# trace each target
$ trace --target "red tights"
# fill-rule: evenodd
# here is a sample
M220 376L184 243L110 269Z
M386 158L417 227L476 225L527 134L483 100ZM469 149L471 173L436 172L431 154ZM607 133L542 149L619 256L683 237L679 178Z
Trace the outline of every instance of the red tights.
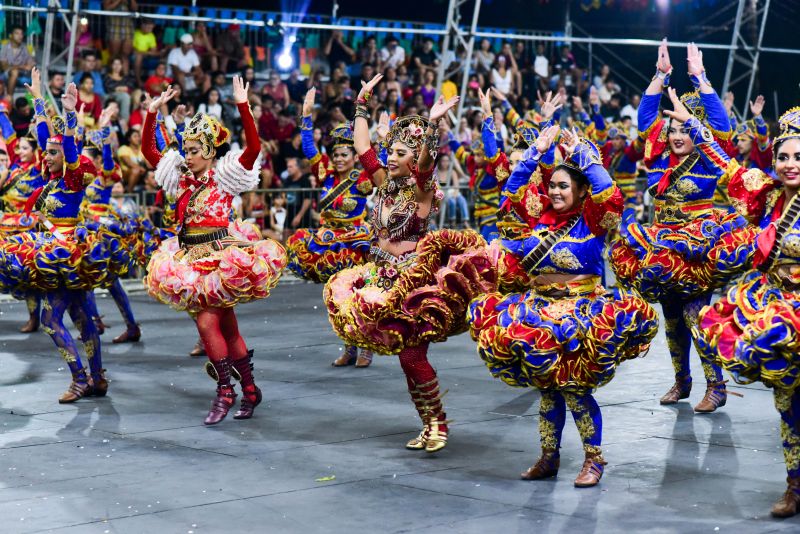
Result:
M233 360L238 360L247 356L247 349L244 341L239 332L237 320L233 308L208 308L199 312L196 319L197 328L209 359L215 362L227 357Z
M426 384L436 379L437 375L427 358L428 343L414 347L409 347L402 350L399 355L400 364L406 376L410 391L416 385Z

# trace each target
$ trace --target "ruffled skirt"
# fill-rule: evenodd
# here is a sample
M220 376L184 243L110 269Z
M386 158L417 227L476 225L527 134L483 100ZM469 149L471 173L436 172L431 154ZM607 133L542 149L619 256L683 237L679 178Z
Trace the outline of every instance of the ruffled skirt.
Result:
M50 232L29 232L6 237L0 241L0 291L22 298L31 293L52 291L61 288L72 290L89 290L111 284L117 277L125 275L131 266L133 258L125 244L123 235L103 226L88 223L72 228L59 228L60 238Z
M396 262L382 260L344 270L331 277L324 288L324 298L334 330L348 344L366 348L382 354L397 354L406 347L418 346L424 343L443 341L449 336L466 330L466 309L472 298L496 286L496 270L487 256L486 243L475 231L440 230L428 233L418 244L415 253Z
M36 220L29 214L13 212L4 212L0 218L0 236L12 235L32 230L36 224Z
M220 248L208 243L181 249L177 237L168 239L161 244L150 260L144 283L149 295L179 311L197 312L204 309L216 307L225 308L253 300L266 298L277 283L286 265L286 252L280 244L270 239L262 239L260 231L255 225L236 221L229 225L229 237L214 243L222 243Z
M338 272L365 263L368 254L372 237L369 227L361 225L347 228L298 229L287 241L288 268L298 277L318 283L327 282L329 278Z
M699 325L695 332L698 349L715 359L721 366L730 371L736 381L746 383L761 380L766 386L793 390L800 385L800 291L789 291L785 289L768 275L755 270L749 272L716 303L703 309L699 317ZM800 283L800 272L795 277Z
M581 391L602 386L613 378L617 365L646 352L658 329L657 312L634 291L613 287L608 291L599 284L599 276L584 280L530 289L523 292L507 294L490 293L474 300L469 307L468 320L472 337L477 341L479 354L493 375L512 386Z
M620 238L611 245L609 252L611 266L619 282L628 287L634 288L648 301L653 302L668 298L692 298L724 286L732 277L742 273L750 261L754 251L753 244L759 229L748 226L744 219L737 215L715 210L708 216L695 219L684 225L665 225L657 223L647 226L637 223L623 225L620 231Z

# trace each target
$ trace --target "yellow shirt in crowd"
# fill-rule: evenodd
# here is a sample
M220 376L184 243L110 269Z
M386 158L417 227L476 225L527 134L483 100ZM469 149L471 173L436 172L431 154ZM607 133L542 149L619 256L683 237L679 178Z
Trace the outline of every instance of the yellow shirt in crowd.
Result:
M149 33L143 33L138 29L134 31L133 46L134 50L141 53L145 53L153 49L157 48L157 43L155 34L151 32Z

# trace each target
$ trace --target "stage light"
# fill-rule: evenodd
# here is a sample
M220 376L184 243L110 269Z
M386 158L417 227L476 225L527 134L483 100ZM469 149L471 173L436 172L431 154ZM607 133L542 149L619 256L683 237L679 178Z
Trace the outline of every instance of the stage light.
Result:
M661 12L665 12L668 11L670 4L670 0L656 0L656 6Z
M290 49L286 48L279 54L277 58L277 62L279 69L286 71L290 70L292 68L294 60Z
M267 25L271 27L274 26L275 22L273 18L269 18L267 22Z
M290 35L288 39L290 43L294 44L297 40L297 39L296 35Z

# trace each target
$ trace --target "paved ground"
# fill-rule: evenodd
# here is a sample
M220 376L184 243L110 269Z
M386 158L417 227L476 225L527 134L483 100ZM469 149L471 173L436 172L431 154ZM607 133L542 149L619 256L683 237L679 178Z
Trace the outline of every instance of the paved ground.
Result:
M454 420L449 447L432 456L402 448L419 428L396 358L381 357L368 369L333 369L329 364L340 346L327 324L319 285L280 285L269 300L238 307L241 329L256 353L257 377L266 397L252 421L227 420L212 429L201 425L214 391L199 362L185 355L196 339L191 321L140 294L131 297L145 334L143 343L121 346L109 344L121 325L111 300L99 302L112 328L104 337L105 363L112 381L109 397L60 407L55 401L70 379L47 336L15 333L24 318L24 305L4 303L0 312L0 532L116 533L335 532L611 532L799 532L800 517L780 522L768 517L769 508L786 487L775 414L769 392L757 386L740 389L746 398L733 398L721 413L695 417L687 402L675 409L659 407L657 399L671 384L669 363L662 335L647 358L624 365L613 382L598 392L605 420L604 447L609 466L600 487L576 490L571 484L583 461L577 433L569 421L564 436L561 476L552 481L524 482L516 477L538 457L537 392L513 389L490 377L466 334L433 347L431 357L447 390L447 414ZM702 394L699 387L690 400L696 402Z

